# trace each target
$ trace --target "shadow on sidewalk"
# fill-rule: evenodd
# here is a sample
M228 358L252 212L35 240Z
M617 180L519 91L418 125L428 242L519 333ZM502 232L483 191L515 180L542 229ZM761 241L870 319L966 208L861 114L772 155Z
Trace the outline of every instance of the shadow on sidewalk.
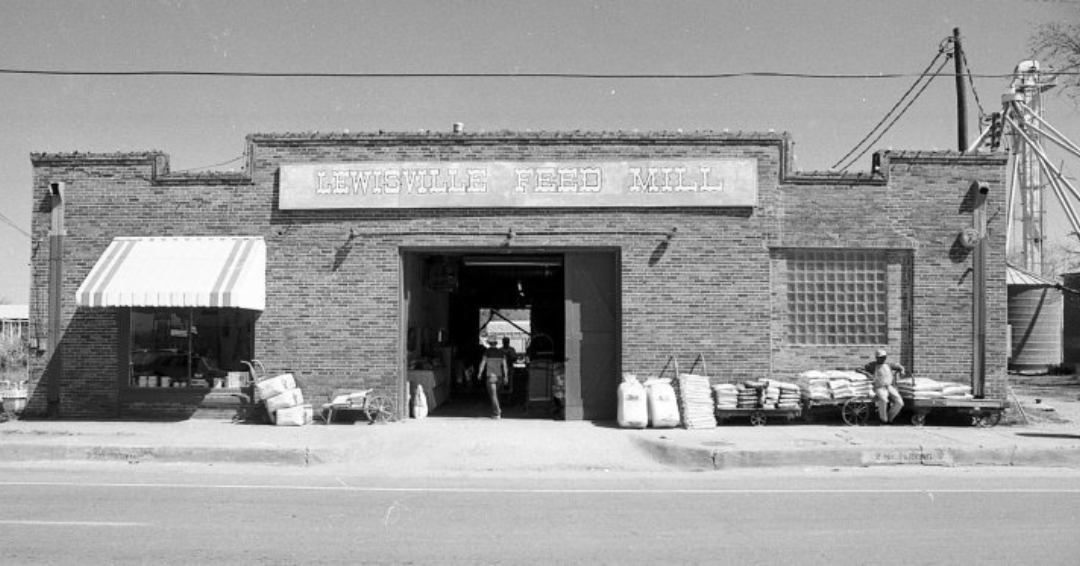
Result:
M1016 434L1017 436L1037 438L1069 439L1080 439L1080 434L1047 433L1031 432L1021 432Z

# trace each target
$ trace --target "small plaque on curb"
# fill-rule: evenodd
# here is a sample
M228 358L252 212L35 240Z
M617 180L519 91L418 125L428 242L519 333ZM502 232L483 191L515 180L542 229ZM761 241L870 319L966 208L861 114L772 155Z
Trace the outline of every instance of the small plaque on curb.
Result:
M863 452L862 461L863 466L884 465L923 465L952 467L954 463L951 453L941 448L928 451L917 449L889 450Z

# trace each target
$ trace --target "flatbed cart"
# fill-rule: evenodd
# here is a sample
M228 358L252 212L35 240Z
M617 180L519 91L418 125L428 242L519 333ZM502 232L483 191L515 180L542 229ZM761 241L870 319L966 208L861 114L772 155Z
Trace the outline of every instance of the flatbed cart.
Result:
M812 421L816 413L839 411L843 420L847 425L856 426L861 426L866 424L873 410L875 399L871 396L865 397L853 397L841 399L803 399L804 417L807 421Z
M730 408L716 409L716 416L718 423L722 424L730 418L749 417L750 424L754 426L764 426L767 422L769 418L784 418L789 422L801 416L802 409L798 407L790 408Z
M765 407L765 387L757 388L758 401L756 407L722 408L717 407L714 412L718 423L722 424L730 418L748 417L752 426L764 426L770 417L775 418L783 418L789 422L802 415L802 406L780 408L776 407Z
M922 399L904 398L904 407L911 411L911 423L915 426L924 426L927 414L937 411L951 411L956 413L970 415L972 426L985 427L996 426L1000 421L1007 404L1005 400L993 399L956 399L946 398Z

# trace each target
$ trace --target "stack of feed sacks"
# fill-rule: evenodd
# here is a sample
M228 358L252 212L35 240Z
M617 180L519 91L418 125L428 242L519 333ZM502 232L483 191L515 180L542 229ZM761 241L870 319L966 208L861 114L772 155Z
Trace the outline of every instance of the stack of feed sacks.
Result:
M689 374L680 374L677 379L678 389L678 398L681 410L683 426L688 429L709 428L715 428L717 424L708 376Z
M779 390L779 394L776 405L779 409L788 409L799 408L801 405L801 391L798 385L791 383L779 381L770 381L770 387L774 387Z
M313 411L311 404L304 404L304 400L301 390L297 387L294 377L290 372L258 381L255 385L259 399L263 401L273 423L280 426L301 426L311 422Z
M813 370L809 370L799 374L797 380L802 390L802 396L811 401L827 401L831 399L831 392L829 388L829 379L824 372Z
M859 398L866 398L873 397L874 394L871 380L868 376L862 373L853 371L849 373L849 379L854 397Z
M764 390L765 397L764 398L763 408L770 409L775 409L779 401L780 393L780 389L776 386L776 382L769 380L765 380L767 384Z
M922 400L943 398L944 384L929 378L913 378L902 380L898 383L897 387L901 396L907 399L915 399Z
M736 409L738 406L738 398L739 390L736 385L729 383L714 385L713 390L715 398L716 408L721 410L726 409Z
M838 400L842 400L851 398L855 396L854 390L851 385L850 376L847 372L838 370L832 371L825 372L829 380L828 385L832 398Z
M973 399L972 388L970 385L966 385L954 382L940 382L942 386L942 394L944 398L951 399Z
M764 390L765 386L764 382L758 381L748 381L739 384L739 391L737 396L738 402L738 408L742 409L751 408L762 408L764 400Z

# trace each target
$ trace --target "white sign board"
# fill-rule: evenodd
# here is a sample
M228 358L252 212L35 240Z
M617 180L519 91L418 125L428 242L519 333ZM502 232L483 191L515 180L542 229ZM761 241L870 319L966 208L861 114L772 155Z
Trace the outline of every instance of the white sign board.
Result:
M505 161L308 163L281 165L279 209L414 208L587 207L751 207L757 205L757 164L755 159L716 159L712 160L668 160L564 162L509 162Z

